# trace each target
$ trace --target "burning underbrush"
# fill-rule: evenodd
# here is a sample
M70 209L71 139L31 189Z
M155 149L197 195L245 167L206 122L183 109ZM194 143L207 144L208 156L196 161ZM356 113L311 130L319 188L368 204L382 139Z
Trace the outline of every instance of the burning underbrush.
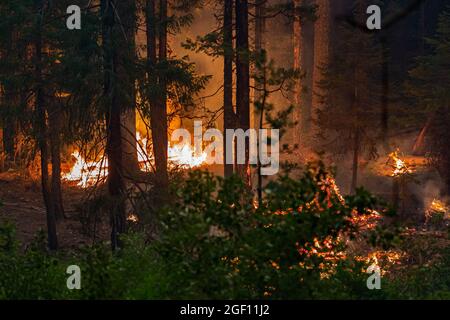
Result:
M70 169L62 175L63 180L76 183L80 188L88 188L104 181L108 174L108 160L103 152L95 157L99 160L88 160L87 156L82 154L79 150L75 150L71 155L74 161ZM168 156L170 168L198 168L202 166L206 163L207 157L205 153L197 154L190 144L177 144L168 147ZM138 160L141 172L153 173L154 167L154 162L148 137L143 137L138 133L136 138L138 149Z

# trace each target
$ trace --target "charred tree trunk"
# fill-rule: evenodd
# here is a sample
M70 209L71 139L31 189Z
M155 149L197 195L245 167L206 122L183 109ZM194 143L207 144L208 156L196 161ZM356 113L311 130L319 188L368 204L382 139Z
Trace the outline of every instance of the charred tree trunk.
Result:
M250 85L249 49L248 4L248 0L236 0L236 66L237 81L236 98L236 110L239 121L240 129L247 131L250 127L250 99L249 95ZM250 183L249 167L249 142L246 138L245 149L245 165L237 165L239 175L249 183Z
M58 250L58 244L56 226L56 219L52 199L51 188L49 184L49 176L48 167L49 159L48 140L47 111L45 105L43 86L42 71L42 21L38 21L37 30L34 41L35 58L35 75L37 83L35 95L35 109L37 114L38 138L38 142L40 150L41 160L41 182L43 197L46 208L46 213L48 240L48 246L50 250ZM35 7L41 18L44 9L42 0L35 0Z
M121 123L122 106L120 94L117 82L118 78L117 76L119 67L118 63L123 58L120 45L116 42L124 41L119 38L124 36L122 32L122 28L116 23L116 16L120 16L126 9L126 4L116 2L113 0L102 0L102 14L104 61L105 78L104 81L104 93L107 103L106 107L107 133L107 143L106 150L108 158L108 190L111 201L110 215L111 217L111 243L113 250L121 246L119 236L126 231L125 202L124 204L125 186L123 176L123 159Z
M52 204L54 215L57 220L61 220L65 218L62 195L61 180L61 123L62 119L61 116L61 112L58 106L54 105L49 115L50 146L51 160L52 167L51 182L51 190Z
M224 64L224 137L226 137L226 129L234 129L236 126L236 115L233 106L233 28L233 0L224 0L224 24L223 28ZM233 175L234 171L234 165L231 163L227 163L227 159L226 157L227 151L231 151L234 145L228 146L226 139L224 139L224 176L229 177Z

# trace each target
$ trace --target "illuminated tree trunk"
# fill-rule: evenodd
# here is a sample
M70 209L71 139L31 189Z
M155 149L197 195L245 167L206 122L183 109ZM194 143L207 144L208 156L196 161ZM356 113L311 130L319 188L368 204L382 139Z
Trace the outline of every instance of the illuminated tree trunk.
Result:
M313 110L311 114L311 119L316 121L317 110L321 110L323 107L321 100L326 94L320 84L325 80L325 76L324 72L328 67L330 63L330 43L331 21L331 1L327 0L316 0L317 9L316 16L317 14L317 19L315 23L314 40L314 54L315 58L313 76L313 95L312 100Z
M136 79L132 64L129 65L125 66L132 75L127 78L128 82L124 83L126 87L126 92L129 96L129 102L128 109L124 110L121 115L122 131L122 137L123 141L122 145L123 151L123 166L125 170L126 179L131 179L140 173L138 157L138 151L136 137L136 89L135 85ZM135 3L132 0L131 4L127 7L126 21L124 21L124 29L126 34L130 60L134 61L137 58L136 53L136 28L137 12Z
M237 50L236 59L237 89L236 90L236 109L240 127L245 131L250 128L250 96L249 98L250 82L249 53L249 38L248 15L248 0L236 0L236 52ZM249 167L249 142L246 138L245 149L245 165L237 165L239 175L249 183L250 183Z
M138 152L136 136L136 110L134 106L132 109L124 111L121 116L122 137L123 143L123 165L125 169L125 177L132 180L136 175L140 173L138 157ZM135 101L134 89L132 89L131 95Z
M310 19L301 16L300 10L303 5L305 7L314 4L309 0L294 0L295 13L293 26L294 28L294 69L300 70L305 76L296 81L294 102L297 107L294 113L294 122L297 124L294 131L294 142L300 145L302 137L308 134L311 127L313 95L313 79L314 63L315 59L314 54L314 23Z
M224 0L224 25L223 27L224 65L224 137L226 137L226 129L234 129L236 126L236 115L233 106L233 28L233 0ZM227 150L232 150L234 144L228 145L226 139L224 139L224 176L229 177L233 175L234 171L234 165L231 163L227 163L226 158Z

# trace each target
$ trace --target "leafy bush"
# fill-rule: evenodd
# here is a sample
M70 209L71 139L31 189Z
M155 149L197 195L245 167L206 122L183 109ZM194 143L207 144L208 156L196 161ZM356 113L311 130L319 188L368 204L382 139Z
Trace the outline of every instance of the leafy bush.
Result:
M0 225L0 299L54 299L64 297L64 289L66 285L65 275L65 271L54 256L46 252L45 247L45 234L39 233L32 245L23 253L20 252L19 245L15 239L15 234L13 226L9 224Z
M161 238L156 247L169 276L171 292L166 295L172 298L280 298L289 299L298 298L351 297L352 293L345 286L356 286L367 290L365 282L361 280L363 264L344 258L344 237L352 236L357 230L353 216L366 214L377 205L376 199L361 189L355 195L342 198L335 187L334 180L321 162L308 166L301 179L293 179L287 174L268 184L265 190L266 196L262 206L257 208L253 203L253 196L241 180L236 178L225 180L204 172L194 172L174 193L177 200L159 217L161 222ZM337 284L338 290L329 290Z

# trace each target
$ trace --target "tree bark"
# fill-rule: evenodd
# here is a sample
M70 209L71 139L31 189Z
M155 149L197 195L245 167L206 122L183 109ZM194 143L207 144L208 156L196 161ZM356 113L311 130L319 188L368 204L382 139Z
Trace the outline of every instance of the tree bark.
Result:
M8 162L13 162L15 159L15 143L16 129L16 125L15 120L11 117L13 116L8 116L3 119L4 120L3 135L2 139L3 141L3 149L5 153L5 160Z
M262 206L263 194L263 185L262 166L259 151L261 147L261 142L259 139L259 135L260 129L263 129L264 115L266 100L266 89L265 87L266 83L265 79L266 73L265 67L263 70L255 70L259 73L258 76L264 79L264 84L255 84L254 102L260 102L261 109L259 110L254 106L254 127L257 128L258 135L257 162L257 186L256 188L259 208ZM255 33L255 53L261 55L265 49L265 43L264 38L266 23L265 13L266 13L266 0L259 0L256 2Z
M136 109L134 106L132 109L126 110L122 113L121 117L121 121L123 146L123 164L125 171L126 169L125 176L126 178L131 180L139 174L140 170L138 158L138 152L136 136L137 132L136 127ZM131 92L133 97L135 97L134 92Z
M236 115L233 108L233 34L233 0L224 0L224 24L223 28L224 64L224 137L226 137L226 129L234 129L236 126ZM224 176L229 177L233 175L234 171L234 163L227 163L226 158L227 150L232 150L234 144L228 145L226 139L224 139Z
M359 128L355 128L354 137L353 153L352 168L352 172L351 193L354 194L358 186L358 179L359 163L360 143L360 132Z
M158 75L158 79L156 80L154 75L150 75L151 79L151 86L156 85L158 88L158 93L154 95L151 100L150 112L151 120L153 147L155 162L156 172L155 176L156 180L156 197L160 203L164 203L167 199L168 193L168 126L167 101L167 85L166 78L163 72ZM156 61L156 35L149 25L155 26L156 12L156 6L154 1L150 1L149 9L147 20L148 28L148 58L150 65L163 64L167 63L167 14L168 6L166 0L159 0L159 7L159 61ZM156 89L154 86L152 91ZM157 85L155 81L158 81Z
M61 180L61 111L58 106L54 105L49 115L50 141L50 148L52 169L51 182L51 186L52 204L54 215L57 220L61 220L65 218L62 195Z
M293 35L293 43L294 57L293 66L295 70L301 70L301 62L302 58L301 54L302 40L301 34L302 34L301 22L301 18L298 12L301 5L301 0L294 0L294 10ZM300 134L302 126L301 123L302 116L301 103L302 83L302 79L298 79L295 84L294 97L294 103L296 107L293 113L293 119L295 123L293 134L294 143L298 143L301 139Z
M117 2L113 0L102 0L101 4L102 8L102 32L103 40L105 77L104 82L104 94L107 100L107 110L106 114L107 126L107 142L106 151L108 158L108 190L111 201L110 213L111 221L111 245L113 250L121 246L120 237L126 230L125 203L124 204L125 188L123 176L123 158L121 123L122 105L123 99L117 83L119 71L119 63L123 58L123 45L117 42L123 42L123 38L122 28L116 23L116 16L121 16L121 14L127 10L125 1Z
M3 119L3 133L2 138L3 146L3 150L5 154L5 160L8 162L13 162L15 157L15 148L16 122L14 114L14 109L18 103L18 93L17 95L18 88L7 83L2 83L1 85L3 90L1 98L2 100L2 108L6 109ZM15 42L17 37L17 32L14 30L10 30L4 40L5 46L0 54L2 58L3 58L7 61L12 58L17 54L17 50L15 46ZM8 71L13 71L9 69Z
M310 133L312 117L313 101L313 78L315 57L314 56L314 34L314 21L300 15L300 8L303 6L310 6L313 4L311 0L294 0L295 15L294 18L294 69L300 70L304 75L304 77L296 81L294 102L297 107L294 112L294 121L296 125L294 132L294 143L300 144L302 137Z
M35 59L35 76L37 83L36 82L35 103L35 109L37 113L38 137L38 141L41 157L41 182L43 197L46 208L47 231L48 237L48 248L53 251L58 249L58 244L56 226L56 218L54 212L54 208L52 204L52 195L50 190L48 166L49 159L48 142L48 129L45 102L44 97L42 73L42 22L40 18L37 24L37 30L34 41ZM42 16L43 6L43 0L35 0L35 7L40 17Z
M127 0L126 8L124 8L125 12L121 17L121 20L126 38L127 46L123 49L127 51L126 60L122 62L124 70L120 76L127 80L123 83L128 102L121 114L122 135L123 163L126 178L132 180L140 173L136 135L136 85L135 87L136 79L133 62L137 59L136 50L136 38L137 10L135 1Z
M318 110L323 109L323 106L321 102L321 97L326 95L326 92L320 87L320 83L325 80L324 70L327 69L330 62L330 43L331 21L331 1L327 0L316 0L317 9L316 16L317 14L317 19L315 23L314 38L314 55L315 59L314 63L313 80L313 90L312 103L313 109L311 112L311 118L313 122L317 119L316 115Z
M236 58L237 87L236 92L236 110L239 121L240 129L247 130L250 128L250 99L249 95L250 85L249 49L248 4L248 0L236 0L236 49L237 53ZM237 165L239 175L248 183L250 184L249 166L249 139L246 139L245 148L245 165Z

